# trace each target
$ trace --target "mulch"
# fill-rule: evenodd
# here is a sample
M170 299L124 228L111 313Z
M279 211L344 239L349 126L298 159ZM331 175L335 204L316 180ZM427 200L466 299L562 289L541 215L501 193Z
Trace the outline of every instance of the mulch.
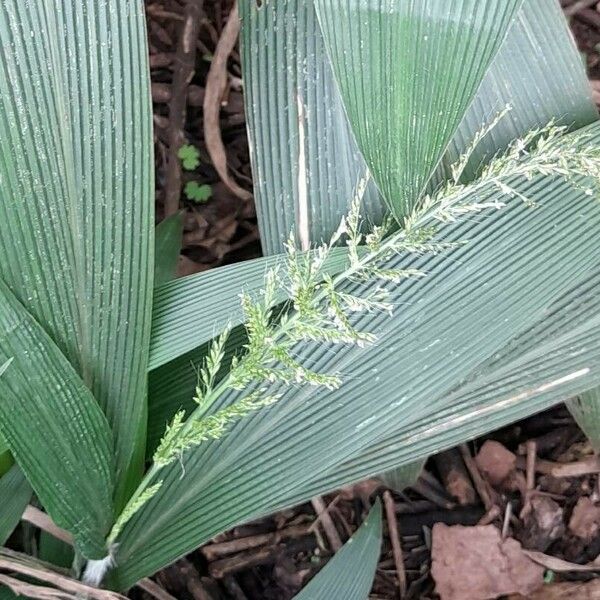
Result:
M573 517L582 498L600 501L600 476L590 465L591 450L564 406L556 408L430 459L417 485L401 492L387 488L381 481L371 480L261 520L235 528L156 575L155 580L169 593L184 600L285 600L293 597L360 525L376 497L383 497L385 508L384 540L371 599L436 599L431 571L432 528L436 522L469 526L492 523L526 547L571 563L587 564L600 554L600 534L589 539L576 535ZM181 209L185 216L184 239L178 274L185 275L260 256L260 245L254 205L251 198L252 176L246 135L239 51L235 48L219 73L225 78L225 90L207 90L207 79L224 33L233 0L146 0L156 149L156 211L158 220ZM600 4L584 0L562 0L580 49L584 55L591 80L600 80ZM500 481L484 469L480 454L487 439L501 443L500 455L513 462L509 479ZM184 170L176 153L182 144L191 144L199 150L199 164L191 170ZM211 186L211 198L202 204L186 197L185 188L190 181ZM548 578L563 582L589 580L594 573L547 570ZM223 150L232 185L226 185L215 166L215 147ZM206 108L219 116L216 125L204 117ZM399 532L393 548L389 530Z

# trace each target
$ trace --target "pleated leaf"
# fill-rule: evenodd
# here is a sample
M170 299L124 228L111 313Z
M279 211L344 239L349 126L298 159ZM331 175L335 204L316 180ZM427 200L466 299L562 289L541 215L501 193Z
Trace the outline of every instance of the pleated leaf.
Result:
M446 167L455 162L479 130L510 103L513 107L477 147L471 162L477 165L532 128L546 125L552 119L577 128L597 119L584 70L559 7L555 1L529 0L524 5L458 129L444 158ZM242 4L246 78L250 84L246 93L251 141L258 151L254 161L269 161L269 177L256 176L255 195L259 204L263 200L283 220L280 228L270 219L261 219L261 235L271 253L282 251L282 242L297 225L295 210L286 210L279 200L286 186L293 190L295 178L274 167L283 163L279 153L293 154L287 141L261 140L274 129L272 123L255 112L267 107L276 113L282 127L296 125L283 140L298 138L297 121L291 111L294 103L273 103L266 94L276 87L279 95L295 84L283 74L268 86L256 83L282 65L291 64L287 77L311 73L303 83L310 91L309 97L316 102L324 90L312 89L320 82L331 78L317 23L311 14L310 4L285 1L265 3L259 11L252 2ZM160 289L157 295L153 324L151 368L155 368L197 347L216 334L232 313L236 324L241 316L236 289L223 289L216 281L240 279L240 287L249 290L260 288L263 272L272 265L282 263L283 259L273 258L253 261L182 279ZM317 156L328 156L325 160L314 160L320 167L310 171L309 182L321 186L309 194L318 216L310 233L311 243L329 238L346 212L355 190L355 177L364 172L359 162L344 168L338 161L347 154L338 151L343 145L318 146L336 128L325 118L334 114L333 107L324 112L324 119L308 119L305 124L306 143ZM283 35L272 36L275 43L268 52L253 52L272 28ZM342 179L353 182L345 187L325 179L336 176L348 167L354 175ZM376 203L363 204L365 215L376 222L381 214ZM297 47L304 40L316 47L309 57L299 58ZM358 152L351 136L346 138L350 154ZM317 115L317 108L311 104L307 115ZM553 51L541 53L539 49L551 47ZM267 169L261 162L254 169ZM438 175L438 180L445 176L443 168ZM332 102L342 112L341 104Z
M381 507L379 500L371 510L368 516L359 529L352 537L293 600L329 600L336 598L347 600L367 600L372 586L381 548L382 528Z
M340 465L321 477L297 489L298 497L303 498L326 489L334 489L372 475L378 470L389 470L405 464L413 464L415 457L426 457L524 418L583 392L592 385L596 375L593 370L600 362L600 346L596 333L600 320L594 318L587 321L584 327L575 329L572 335L562 336L545 345L532 356L521 356L504 367L470 383L465 389L459 388L450 398L436 399L437 404L452 403L450 407L420 419L408 428L398 429L363 451L360 455ZM593 333L585 332L591 325Z
M295 104L291 102L277 104L279 119L290 130L285 139L290 139L305 138L306 154L329 157L318 162L319 169L307 169L309 189L318 189L345 169L348 163L345 152L331 152L328 140L335 119L346 122L339 100L322 104L319 99L323 93L323 82L330 83L331 71L324 50L321 33L312 16L312 9L295 2L277 2L260 11L251 3L247 3L242 47L245 51L245 67L252 81L261 81L279 65L281 76L270 80L270 85L253 85L247 91L247 112L257 118L249 120L250 138L258 150L254 168L270 164L268 189L265 178L258 178L255 188L257 203L266 205L265 211L277 218L264 218L259 222L265 249L280 250L286 231L293 229L298 233L298 212L281 203L282 194L277 185L295 197L295 178L273 166L282 162L279 152L287 153L287 160L297 167L294 151L286 141L274 151L273 124L257 117L273 109L271 99L278 94L289 94L299 77L307 89L304 120L294 118ZM470 144L477 131L507 107L512 108L479 144L463 174L463 179L473 178L481 164L531 128L542 126L552 120L576 129L597 119L597 112L592 100L586 74L559 4L553 0L529 0L524 2L457 130L431 183L438 183L450 175L450 168ZM339 185L329 190L324 203L322 195L309 194L310 211L320 216L317 221L321 228L315 231L315 223L311 222L311 241L317 241L331 234L339 217L346 209L351 193ZM589 414L587 429L594 429L598 407L591 393L572 405L580 423ZM270 40L272 33L274 42L268 54L255 51L262 39ZM381 212L372 202L366 204L366 212L377 222ZM354 141L350 135L346 140L348 152L357 153ZM295 48L303 48L302 39L313 51L303 53ZM355 173L363 171L360 162L352 163ZM269 144L261 151L262 143Z
M498 50L523 0L463 0L459 3L442 0L379 0L367 2L360 0L315 0L315 6L326 45L348 117L365 160L393 213L398 217L407 216L418 201Z
M190 409L195 406L193 398L197 382L197 368L201 363L210 347L210 341L228 324L234 327L227 343L225 365L234 353L239 350L246 338L243 327L239 327L244 318L240 303L239 294L241 290L254 295L263 288L265 272L270 268L287 269L285 256L279 255L267 258L258 259L216 269L203 273L175 280L158 288L156 292L153 322L149 380L149 406L147 452L150 457L164 433L166 425L180 408ZM348 254L346 249L335 249L326 263L325 271L333 276L348 265ZM279 290L282 302L288 298L288 290Z
M367 168L353 138L326 53L312 1L296 0L268 0L259 9L256 2L240 2L240 12L242 20L241 46L246 86L244 96L247 114L255 196L263 250L267 254L281 253L283 244L292 230L305 250L309 241L318 242L328 238L346 212L354 193L354 187ZM364 202L369 214L378 219L383 215L382 204L377 189L371 184L365 194ZM333 204L319 201L328 197Z
M515 139L532 129L544 126L551 122L577 129L597 120L598 116L585 70L560 6L557 0L527 0L523 4L503 43L445 153L435 181L450 175L450 168L469 146L478 131L509 106L510 110L477 146L463 175L463 180L473 179L480 166Z
M81 552L88 558L102 558L106 552L104 540L113 519L113 439L107 420L89 390L51 339L25 310L4 283L0 282L0 363L12 361L0 379L0 429L12 453L42 503L56 524L72 533Z
M260 10L253 1L241 3L242 27L241 47L246 81L245 96L253 169L256 174L254 185L263 250L268 254L280 252L290 231L315 243L328 239L349 207L357 180L365 171L365 165L348 126L312 3L293 0L264 2ZM513 108L477 148L465 174L470 176L483 160L532 128L546 125L552 119L576 128L597 119L586 75L557 0L527 0L522 6L453 137L435 178L437 183L448 174L447 169L470 144L476 132L510 104ZM384 210L374 188L369 187L363 206L365 214L374 222L380 222ZM306 173L306 195L298 193L300 139L304 140L303 169ZM298 116L297 90L301 90L304 104L302 119Z
M114 431L119 504L138 477L142 464L146 415L145 403L147 359L152 291L153 246L152 133L145 27L141 0L99 0L92 3L67 0L57 2L8 0L0 5L0 38L3 47L0 68L0 276L55 341L96 397Z
M162 488L126 525L118 540L116 583L124 588L236 523L243 522L309 497L317 491L309 483L318 479L323 489L330 489L336 467L353 460L382 439L447 414L451 420L439 422L438 431L445 431L445 440L465 433L451 417L459 411L458 402L468 404L478 427L493 426L495 414L514 416L530 409L530 397L543 393L548 382L553 390L576 379L589 388L600 379L600 368L584 355L564 353L562 380L539 381L537 372L519 371L520 379L514 379L506 407L500 401L508 398L504 390L487 389L487 410L473 409L471 395L452 394L474 372L542 320L551 306L571 289L573 282L595 271L600 254L593 235L582 235L582 228L591 233L600 222L600 205L580 186L551 177L509 178L506 183L538 205L534 210L519 200L510 200L504 209L441 227L441 240L469 240L449 256L399 256L390 260L389 267L421 267L428 276L403 282L393 289L391 300L398 308L394 316L364 315L356 322L359 329L377 333L378 343L368 348L331 349L320 345L297 349L299 358L305 357L318 372L340 372L344 383L336 391L286 388L280 401L235 423L226 437L200 445L161 472ZM374 464L371 475L403 463L396 460L392 465ZM404 465L427 455L406 446L411 455ZM600 127L589 129L593 145L600 142ZM512 389L533 387L529 394L513 397ZM214 410L235 400L235 396L225 395ZM561 328L553 334L558 340L564 332Z
M18 465L14 465L9 471L0 478L0 500L2 507L2 511L0 511L0 546L4 545L19 522L24 511L30 499L32 491L30 486Z

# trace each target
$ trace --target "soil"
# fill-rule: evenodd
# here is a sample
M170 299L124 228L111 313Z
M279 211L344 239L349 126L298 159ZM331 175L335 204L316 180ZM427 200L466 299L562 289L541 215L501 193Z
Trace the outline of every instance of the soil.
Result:
M564 407L558 407L492 434L469 445L430 459L416 487L400 492L388 489L379 481L371 480L261 520L233 529L156 575L155 579L168 593L185 600L285 600L294 596L360 524L377 496L384 497L388 514L395 522L385 524L383 545L371 599L436 599L431 571L432 530L435 523L472 527L492 524L524 548L572 563L585 564L597 558L600 551L599 476L590 447ZM179 209L185 212L185 229L179 275L184 275L261 255L254 205L251 198L252 178L246 134L239 54L235 48L228 61L226 91L220 98L220 120L217 127L205 128L203 105L210 66L233 0L146 0L156 148L156 211L159 220ZM562 0L580 49L584 54L591 80L600 80L600 3L578 0ZM556 582L548 587L547 597L552 597L552 586L561 582L561 594L584 598L583 583L594 578L594 572L545 568L546 579ZM222 181L208 151L214 136L221 137L230 174L240 188L235 194ZM181 169L175 153L182 143L194 145L200 152L199 166L188 171ZM199 14L194 52L183 52L182 33L188 15ZM184 189L188 181L211 185L211 199L201 204L187 198ZM393 550L388 531L398 529L400 544ZM398 561L403 561L406 587L399 576ZM139 590L133 594L147 596Z

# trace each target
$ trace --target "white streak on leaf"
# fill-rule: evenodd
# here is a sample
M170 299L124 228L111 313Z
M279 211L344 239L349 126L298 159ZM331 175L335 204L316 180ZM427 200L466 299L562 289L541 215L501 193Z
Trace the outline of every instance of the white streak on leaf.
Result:
M305 141L305 111L301 96L298 93L297 97L298 119L299 142L298 149L298 234L301 248L304 252L310 248L309 223L308 208L308 192Z

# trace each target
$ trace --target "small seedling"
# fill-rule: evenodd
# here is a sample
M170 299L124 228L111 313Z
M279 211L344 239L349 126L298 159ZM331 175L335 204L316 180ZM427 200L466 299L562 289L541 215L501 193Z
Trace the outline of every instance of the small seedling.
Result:
M192 201L198 203L205 203L211 198L212 194L212 189L210 185L206 184L200 184L196 181L190 181L185 185L184 192L187 198Z
M195 146L188 144L181 146L178 151L178 156L182 163L183 168L186 170L191 171L197 168L200 164L200 152Z

